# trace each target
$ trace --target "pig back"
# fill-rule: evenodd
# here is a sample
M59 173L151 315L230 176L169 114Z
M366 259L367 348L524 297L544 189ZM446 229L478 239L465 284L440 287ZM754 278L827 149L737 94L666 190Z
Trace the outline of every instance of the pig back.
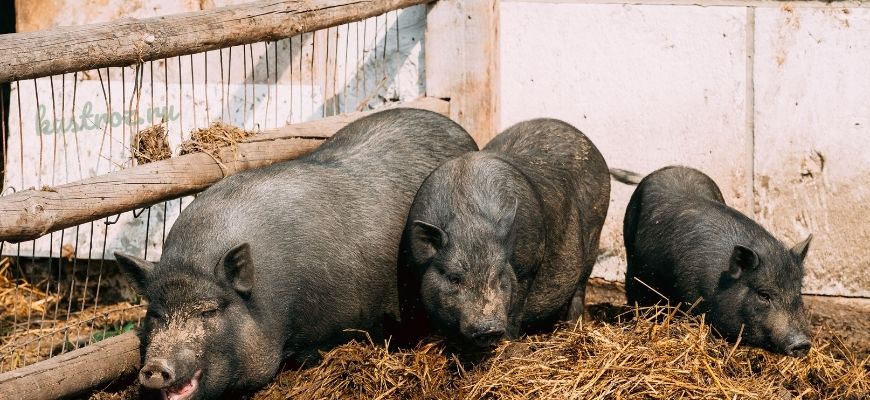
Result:
M537 188L545 204L545 212L551 221L563 219L568 208L579 208L583 210L580 216L580 222L584 229L594 231L596 226L600 227L603 223L609 202L610 184L608 169L605 160L593 143L581 132L569 124L555 119L537 119L519 123L507 129L491 141L484 149L505 155Z
M658 193L662 193L671 196L684 196L690 199L695 198L707 200L724 204L724 199L718 186L711 178L702 172L690 167L680 166L667 166L653 172L646 177L639 183L638 187L644 186L647 190L651 192L650 196L659 196Z
M375 114L348 125L312 153L302 158L230 176L199 195L180 216L167 241L164 257L178 264L215 265L226 251L239 243L249 242L255 267L255 291L267 325L284 333L291 353L313 348L326 348L344 339L346 328L372 330L376 334L383 316L398 316L395 269L399 240L412 198L425 177L444 160L476 149L474 142L463 129L445 117L427 111L408 109L397 109Z
M598 242L609 203L610 183L607 165L599 151L584 134L569 124L553 119L537 119L516 124L500 134L483 149L498 152L525 176L532 184L540 196L546 229L547 254L527 301L526 312L529 323L543 316L549 316L543 319L563 318L563 315L553 315L552 310L562 310L579 285L584 286L590 274L597 254Z

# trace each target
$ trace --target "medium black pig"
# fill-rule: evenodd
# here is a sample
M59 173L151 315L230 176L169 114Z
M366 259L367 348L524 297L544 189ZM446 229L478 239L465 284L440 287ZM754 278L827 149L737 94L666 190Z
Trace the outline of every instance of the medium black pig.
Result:
M610 187L607 166L602 156L585 135L569 124L554 119L537 119L514 125L499 135L481 151L464 155L444 163L426 179L414 199L402 239L398 270L404 340L412 342L431 332L441 333L461 349L485 349L504 337L515 338L522 333L548 328L559 320L576 318L582 314L586 283L596 258L599 237L608 207Z
M741 333L744 342L794 356L805 355L810 347L808 328L801 296L802 266L812 236L789 249L754 221L726 205L719 189L711 178L692 168L673 166L661 169L643 178L631 197L624 221L624 239L627 252L626 295L630 305L650 306L664 300L662 296L685 307L703 299L693 312L706 313L708 322L726 337L735 340Z
M131 285L149 301L144 327L140 332L142 365L139 380L145 388L158 389L169 399L213 398L229 391L243 391L263 386L274 376L282 360L288 357L297 361L317 359L318 352L350 339L348 328L365 330L379 338L384 322L398 319L395 267L402 228L413 196L425 177L443 161L477 148L464 129L441 115L422 110L396 109L376 113L348 125L310 154L302 158L230 176L200 194L179 216L166 240L160 262L155 264L124 254L115 254Z

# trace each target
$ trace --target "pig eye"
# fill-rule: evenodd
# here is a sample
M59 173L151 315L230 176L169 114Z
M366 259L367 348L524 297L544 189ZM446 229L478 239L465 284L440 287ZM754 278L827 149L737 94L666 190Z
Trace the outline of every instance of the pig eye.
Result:
M462 279L459 275L453 274L446 275L447 281L454 285L458 285L462 283Z
M760 300L766 303L770 303L771 301L771 297L768 293L764 292L757 292L756 294Z
M216 309L209 309L202 312L201 315L204 318L212 318L216 316L218 312L218 310Z
M157 321L161 321L165 320L165 315L162 313L157 311L153 311L149 313L150 318Z

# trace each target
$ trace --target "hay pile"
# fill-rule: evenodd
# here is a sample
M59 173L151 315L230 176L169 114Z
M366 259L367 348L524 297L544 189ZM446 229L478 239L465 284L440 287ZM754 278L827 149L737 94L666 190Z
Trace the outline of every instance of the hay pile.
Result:
M44 314L33 314L29 325L26 318L11 326L12 331L3 333L0 337L0 365L6 370L22 367L104 339L134 329L145 310L143 306L125 303L121 303L87 308L83 311L75 309L68 313L66 307L59 307L56 315L53 307Z
M659 398L722 399L867 399L870 394L870 359L836 358L831 355L833 343L817 343L806 358L799 359L776 355L757 349L734 345L717 338L700 318L674 318L677 310L659 308L644 311L628 322L609 324L598 322L563 327L551 334L534 336L500 346L489 360L475 367L465 368L454 357L445 355L440 345L428 343L413 351L389 352L381 346L353 342L326 353L323 362L312 368L282 372L276 380L252 398L263 400L291 398L297 399L350 398L385 399L527 399L576 398L580 399Z
M253 135L253 133L217 120L211 126L193 131L190 138L182 143L179 148L179 155L201 152L208 154L217 158L220 147L229 146L234 149L239 142ZM168 135L165 124L159 124L144 129L134 135L131 147L131 156L139 165L170 158L172 154L169 144Z
M133 328L144 313L144 307L124 302L113 304L103 304L93 308L93 293L85 293L86 307L82 311L81 304L77 300L70 306L69 301L56 293L49 294L39 288L48 286L43 282L34 284L24 279L14 277L11 271L14 265L9 258L3 258L0 262L0 329L0 371L5 371L31 364L61 353Z
M183 142L180 147L180 155L182 155L199 152L203 152L211 155L216 158L219 148L225 146L235 146L241 141L253 135L254 133L242 129L219 121L216 121L207 128L196 129L191 135L190 139Z
M131 149L131 155L138 165L166 159L171 158L171 151L168 140L168 135L164 124L160 124L151 126L136 133L133 138Z
M25 280L21 279L15 279L12 275L11 271L12 263L9 258L3 258L0 262L0 317L13 320L20 319L27 319L27 315L40 314L46 311L46 307L57 302L57 296L50 296Z
M326 353L322 362L315 367L284 372L271 384L254 395L252 399L322 399L331 398L406 399L427 398L452 399L462 370L456 359L445 355L439 343L429 343L421 346L414 351L396 352L388 351L385 347L367 343L351 342Z

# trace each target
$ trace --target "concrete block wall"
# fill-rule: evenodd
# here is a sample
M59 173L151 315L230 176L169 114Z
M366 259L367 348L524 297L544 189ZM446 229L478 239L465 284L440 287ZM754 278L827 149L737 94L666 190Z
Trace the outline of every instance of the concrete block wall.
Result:
M597 145L611 166L646 173L670 164L685 164L705 171L718 182L729 204L754 218L789 246L814 233L804 284L805 293L870 298L870 108L870 7L857 3L737 1L637 1L627 2L603 0L510 1L500 3L500 108L502 129L524 119L547 116L566 120L584 131ZM622 241L622 218L633 187L615 183L595 276L622 281L625 265Z

